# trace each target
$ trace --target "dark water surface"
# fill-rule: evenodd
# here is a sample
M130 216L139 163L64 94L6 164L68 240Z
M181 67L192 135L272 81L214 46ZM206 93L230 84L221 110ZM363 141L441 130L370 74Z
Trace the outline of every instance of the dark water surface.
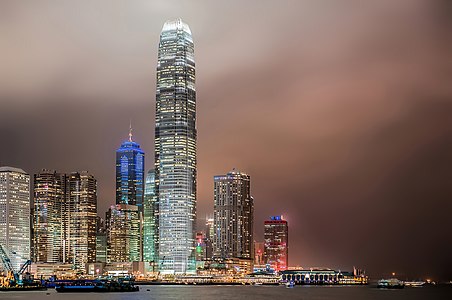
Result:
M73 300L139 300L162 299L212 299L216 300L229 299L247 300L260 299L270 299L281 300L292 299L315 300L340 299L354 300L362 299L377 300L381 299L394 300L427 300L445 299L452 300L452 287L448 286L442 287L433 287L407 288L400 290L381 290L367 286L346 287L344 286L300 286L290 289L283 286L140 286L140 291L133 293L91 293L83 294L69 293L61 294L57 293L53 290L33 292L0 292L0 300L52 300L56 299Z

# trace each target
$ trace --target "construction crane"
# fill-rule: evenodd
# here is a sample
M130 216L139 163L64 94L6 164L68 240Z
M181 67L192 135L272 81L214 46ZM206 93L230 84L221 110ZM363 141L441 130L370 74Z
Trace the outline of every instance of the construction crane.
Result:
M26 270L31 264L31 260L27 260L20 268L19 272L15 273L12 266L11 261L4 247L5 246L0 245L0 258L5 275L6 276L0 277L0 286L9 287L19 285L28 284L30 279L28 277L25 283L22 279L23 274Z

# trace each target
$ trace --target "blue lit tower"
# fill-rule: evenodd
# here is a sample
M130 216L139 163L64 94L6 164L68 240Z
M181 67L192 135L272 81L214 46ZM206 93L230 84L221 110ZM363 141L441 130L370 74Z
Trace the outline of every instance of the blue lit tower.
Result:
M195 273L194 247L195 243L194 232L196 212L196 143L197 136L196 125L196 104L194 46L192 36L188 25L178 20L165 22L161 33L158 54L156 97L155 152L155 174L156 194L159 210L159 237L158 241L159 255L159 268L161 273Z
M129 139L121 144L121 147L116 152L116 204L125 204L138 206L139 211L142 211L144 184L144 152L140 149L140 145L132 140L132 129L130 126Z
M144 179L144 152L140 149L140 145L132 140L132 129L130 126L129 139L121 144L121 146L116 152L116 206L111 207L108 214L107 223L107 262L119 262L142 261L142 234L141 221L143 213Z

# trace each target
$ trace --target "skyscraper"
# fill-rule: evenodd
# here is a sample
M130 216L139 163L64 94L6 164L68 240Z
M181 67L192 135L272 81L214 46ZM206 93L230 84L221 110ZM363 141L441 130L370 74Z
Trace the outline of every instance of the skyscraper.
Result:
M21 169L10 167L0 167L0 243L10 257L13 268L18 271L20 267L26 260L30 259L30 177L26 172Z
M253 199L250 194L250 176L246 174L233 170L227 174L214 177L214 227L215 231L214 242L214 256L218 258L237 258L254 259L253 242Z
M107 262L119 262L142 261L142 235L141 220L143 216L144 176L144 153L139 144L132 139L132 129L130 125L129 137L128 140L122 143L120 147L116 152L116 206L112 206L107 214Z
M156 193L159 209L159 237L158 241L159 257L159 268L162 273L187 273L195 272L194 250L195 242L194 234L196 211L196 151L197 132L196 127L196 103L194 46L191 32L187 24L179 20L169 21L164 24L160 37L158 53L156 99L155 148L155 171Z
M139 144L132 139L132 129L130 126L129 139L121 144L120 148L116 152L116 204L120 204L137 205L140 212L142 211L144 184L144 153Z
M95 177L87 172L75 172L70 174L58 173L54 171L44 170L34 176L33 223L33 261L51 263L72 263L75 269L84 269L86 263L94 262L96 255L96 226L97 204L97 185Z
M69 251L67 254L67 261L73 264L76 269L84 269L86 263L91 263L96 261L96 228L97 206L97 182L93 175L86 172L75 172L68 175L68 181L67 210L68 220L66 236L66 240L69 245Z
M67 181L66 174L58 173L54 171L47 170L43 170L39 173L34 175L33 220L33 262L46 262L51 263L66 262L66 255L68 251L68 245L65 241L65 232L67 232L68 216L66 207L67 185Z
M157 263L158 259L158 250L156 246L158 245L158 208L156 200L155 191L155 170L149 170L146 177L145 183L145 187L143 209L143 254L143 261Z
M106 215L107 237L107 262L127 262L140 261L140 223L138 205L118 204L116 206L111 206Z
M288 222L284 220L282 216L272 216L270 220L266 220L264 223L264 236L265 240L264 247L264 260L266 264L270 265L270 267L277 271L282 271L287 269L288 265Z

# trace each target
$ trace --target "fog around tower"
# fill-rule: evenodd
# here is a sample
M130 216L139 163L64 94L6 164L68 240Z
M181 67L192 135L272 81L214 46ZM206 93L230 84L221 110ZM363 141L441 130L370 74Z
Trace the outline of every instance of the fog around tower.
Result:
M154 131L155 81L159 35L165 21L180 17L190 26L195 44L198 142L198 220L213 212L213 175L226 173L234 167L251 175L251 192L254 198L256 237L263 237L263 221L271 215L284 215L289 223L290 265L319 266L348 269L356 265L376 274L393 272L450 278L451 274L452 149L452 74L451 6L448 1L383 1L365 4L360 1L230 1L226 2L192 1L134 1L133 5L120 1L1 1L0 10L0 164L19 167L31 174L44 168L67 172L88 169L99 181L99 211L102 215L115 201L115 149L128 138L129 119L134 123L134 138L146 153L146 170L152 167Z

